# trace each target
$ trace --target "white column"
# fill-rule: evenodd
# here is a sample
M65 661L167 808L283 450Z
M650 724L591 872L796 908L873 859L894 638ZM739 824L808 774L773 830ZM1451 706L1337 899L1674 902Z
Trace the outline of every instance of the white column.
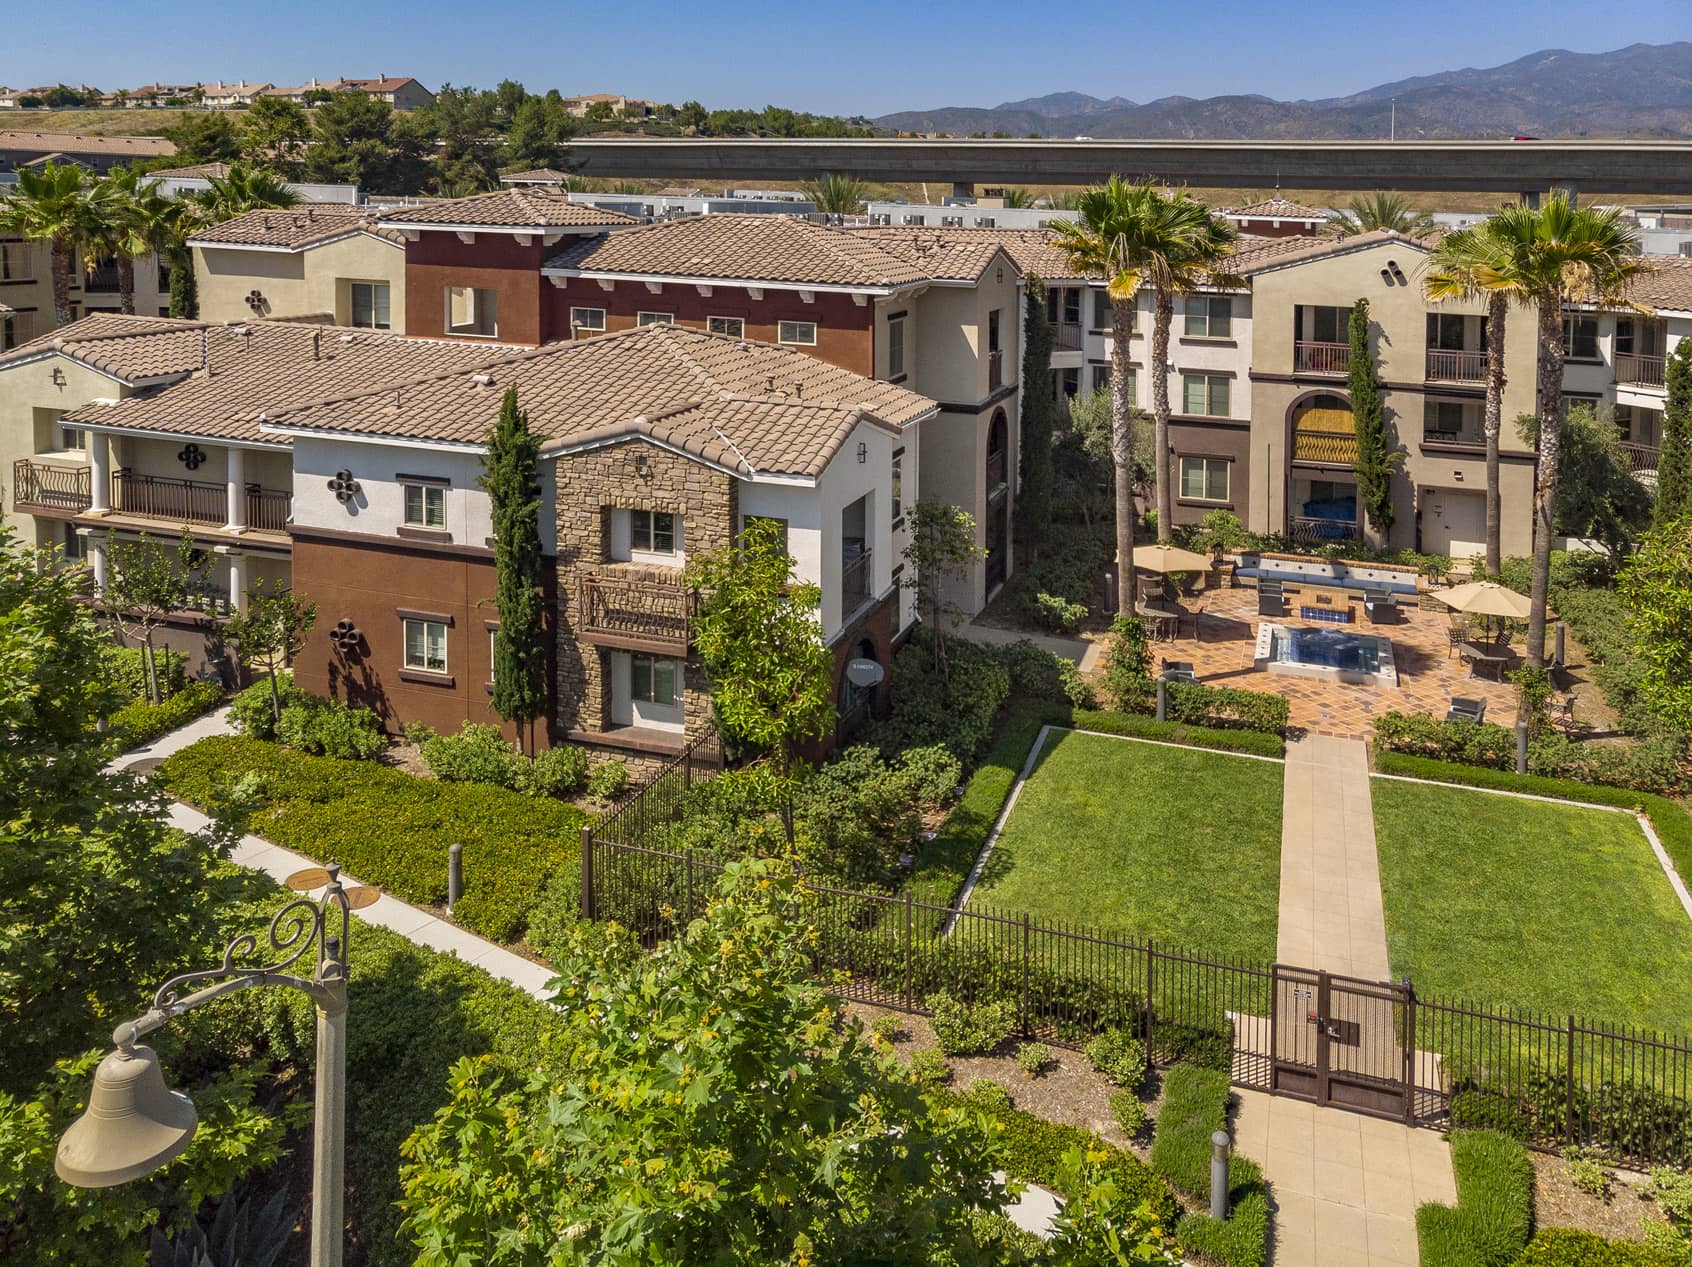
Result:
M227 451L227 477L226 481L227 519L225 531L240 533L247 531L244 470L244 449L231 446Z
M90 535L87 540L87 553L90 561L96 593L104 592L107 581L107 541L103 535Z
M229 572L229 599L231 607L238 612L245 612L247 603L247 577L246 558L243 553L232 551L228 554Z
M105 433L93 432L90 436L89 454L90 460L90 488L91 498L89 514L106 514L110 509L111 463L110 439Z

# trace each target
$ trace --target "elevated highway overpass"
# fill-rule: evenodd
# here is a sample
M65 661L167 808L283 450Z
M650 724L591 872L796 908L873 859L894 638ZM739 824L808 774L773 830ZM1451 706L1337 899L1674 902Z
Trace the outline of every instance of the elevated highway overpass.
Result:
M912 139L748 139L595 137L573 141L569 151L585 176L745 182L799 181L834 172L880 182L948 182L961 193L977 184L1084 185L1100 182L1113 174L1202 187L1488 192L1512 195L1562 189L1585 195L1692 196L1692 140L1287 141Z

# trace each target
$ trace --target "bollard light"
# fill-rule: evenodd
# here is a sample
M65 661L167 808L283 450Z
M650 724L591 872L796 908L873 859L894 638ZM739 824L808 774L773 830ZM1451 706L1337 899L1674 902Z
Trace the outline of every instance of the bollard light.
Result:
M1229 1166L1230 1138L1226 1130L1216 1130L1211 1137L1212 1146L1210 1208L1211 1217L1219 1221L1226 1219L1229 1205Z

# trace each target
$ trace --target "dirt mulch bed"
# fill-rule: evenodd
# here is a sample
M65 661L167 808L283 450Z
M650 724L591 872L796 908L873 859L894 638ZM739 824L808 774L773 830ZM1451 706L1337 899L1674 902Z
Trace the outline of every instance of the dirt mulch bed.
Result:
M398 740L392 740L384 752L377 754L377 759L380 764L392 767L421 778L432 778L433 776L424 762L418 745Z
M1577 1188L1567 1174L1566 1165L1559 1156L1535 1152L1530 1154L1535 1173L1534 1220L1538 1228L1574 1228L1617 1240L1643 1241L1643 1223L1665 1221L1657 1204L1641 1192L1646 1176L1631 1171L1612 1171L1611 1194L1606 1202Z
M983 1057L948 1057L952 1073L951 1089L964 1092L976 1078L999 1082L1009 1093L1014 1107L1039 1117L1091 1131L1145 1159L1149 1152L1150 1126L1134 1141L1124 1137L1110 1110L1109 1099L1117 1089L1092 1068L1081 1053L1052 1047L1054 1063L1032 1080L1014 1063L1015 1042L1006 1045L1006 1054ZM901 1029L892 1042L899 1056L907 1062L918 1051L936 1047L931 1025L927 1018L851 1002L846 1010L867 1025L879 1015L897 1016ZM1140 1093L1147 1103L1149 1117L1154 1118L1161 1105L1161 1083L1155 1070Z

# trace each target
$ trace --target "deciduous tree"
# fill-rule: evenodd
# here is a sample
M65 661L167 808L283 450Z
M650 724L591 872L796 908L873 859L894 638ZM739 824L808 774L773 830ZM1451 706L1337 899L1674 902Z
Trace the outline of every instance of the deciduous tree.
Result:
M168 552L144 531L135 542L113 542L108 548L108 568L105 586L100 595L101 608L127 637L138 639L142 645L149 700L156 705L161 699L154 655L154 637L171 613L184 610L188 604L190 583L199 565L191 531L185 525L173 552Z
M986 555L986 549L977 545L974 518L960 508L930 500L919 500L911 511L909 523L910 538L902 553L906 566L903 584L914 592L918 616L927 623L932 633L936 671L946 673L946 626L958 610L947 598L948 589L959 581L970 564Z
M303 650L306 637L317 621L317 604L295 594L279 580L268 590L261 578L248 592L246 610L232 617L226 629L226 638L235 645L243 662L266 671L269 678L273 717L279 722L282 711L278 676Z

